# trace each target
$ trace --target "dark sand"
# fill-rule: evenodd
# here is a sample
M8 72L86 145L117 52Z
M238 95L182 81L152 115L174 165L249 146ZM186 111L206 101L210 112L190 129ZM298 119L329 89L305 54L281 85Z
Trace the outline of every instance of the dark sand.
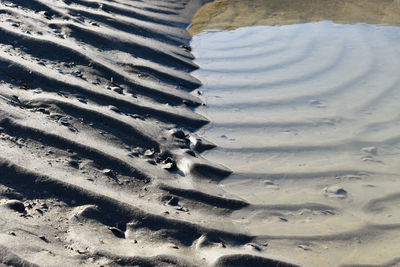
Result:
M201 85L189 73L197 68L190 53L186 48L191 37L186 30L193 14L203 4L201 0L157 1L23 0L1 0L0 5L0 145L0 266L166 266L276 266L279 262L266 259L266 246L231 222L230 214L249 205L222 191L215 183L229 175L230 170L201 158L199 152L212 148L213 144L194 136L191 132L208 123L207 119L193 112L192 108L201 104L200 100L189 93Z

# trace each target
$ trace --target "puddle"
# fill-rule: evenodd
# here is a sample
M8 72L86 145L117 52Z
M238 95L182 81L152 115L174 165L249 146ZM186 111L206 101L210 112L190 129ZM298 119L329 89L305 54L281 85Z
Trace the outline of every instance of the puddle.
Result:
M252 1L244 8L245 1L217 1L199 12L197 18L201 15L207 23L194 24L192 32L204 31L192 37L192 50L200 69L192 74L203 83L201 98L207 105L196 110L212 122L197 133L216 144L219 148L203 153L204 157L229 167L235 173L221 183L222 188L255 205L268 207L269 211L255 211L250 218L237 217L235 221L253 234L264 237L272 242L271 253L284 256L310 266L329 266L343 264L382 264L398 257L400 238L400 52L399 1ZM390 25L374 25L383 23Z

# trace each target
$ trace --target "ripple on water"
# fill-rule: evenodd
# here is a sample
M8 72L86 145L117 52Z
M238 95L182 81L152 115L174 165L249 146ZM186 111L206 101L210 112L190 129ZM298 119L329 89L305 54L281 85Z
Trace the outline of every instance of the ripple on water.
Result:
M313 265L318 262L332 264L339 256L344 259L342 263L381 263L396 257L400 242L400 208L399 196L400 160L400 110L398 105L400 98L400 27L359 24L336 24L331 21L318 22L281 26L264 26L244 27L229 31L204 32L194 37L192 43L193 53L200 68L192 74L203 83L202 98L206 105L196 110L212 121L209 125L201 129L198 133L219 147L204 154L207 159L218 162L232 169L234 173L220 184L224 189L263 209L255 209L248 218L237 216L236 223L241 224L255 234L276 243L279 253ZM288 240L306 248L309 258L304 259L304 249L290 250L287 245ZM383 199L386 206L380 205L380 209L368 209ZM329 206L333 209L309 209L313 207ZM394 247L375 250L390 244Z

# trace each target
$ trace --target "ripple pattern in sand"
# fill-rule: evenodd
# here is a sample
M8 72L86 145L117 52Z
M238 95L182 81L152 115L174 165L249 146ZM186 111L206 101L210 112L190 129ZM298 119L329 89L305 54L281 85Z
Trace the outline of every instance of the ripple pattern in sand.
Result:
M232 31L203 33L194 37L192 44L197 63L200 67L193 75L204 83L201 92L206 105L197 110L213 122L198 133L217 145L217 149L205 153L206 158L220 163L232 169L235 173L220 184L224 189L255 205L276 205L276 209L267 212L254 210L250 217L238 217L236 222L248 228L255 234L277 243L294 242L300 249L296 252L282 245L280 252L287 250L287 255L295 254L295 258L316 266L352 263L383 263L396 257L400 248L396 245L390 249L375 249L390 244L398 244L400 240L400 211L398 206L400 159L400 112L398 103L400 98L400 28L361 24L342 25L324 22L274 27L268 26L245 27ZM313 211L308 208L309 203L332 206L334 210L323 210ZM294 209L283 208L294 204L298 206ZM339 257L344 260L334 262Z
M228 172L201 158L198 151L213 147L197 137L195 147L191 145L193 130L208 123L207 119L193 112L191 108L201 104L198 98L189 93L201 85L189 72L197 68L187 45L190 37L185 29L196 9L203 4L202 0L153 1L115 0L62 0L0 0L0 266L227 266L251 261L278 265L280 262L250 255L247 244L254 239L231 224L229 213L248 206L247 202L220 195L212 184L202 183L202 179L209 174L226 177ZM262 256L262 249L257 246L258 256Z

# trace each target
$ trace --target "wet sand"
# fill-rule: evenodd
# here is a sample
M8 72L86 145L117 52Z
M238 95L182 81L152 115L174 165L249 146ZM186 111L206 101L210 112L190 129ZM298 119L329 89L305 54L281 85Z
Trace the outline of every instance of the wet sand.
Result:
M397 175L373 172L381 160L390 171L396 162L387 155L381 144L376 144L377 150L363 145L357 157L371 165L369 176L358 170L354 173L327 172L307 174L287 173L286 168L268 174L270 181L266 181L263 171L256 191L252 179L234 178L244 173L217 159L208 159L210 148L216 155L227 146L218 142L213 143L195 133L215 119L196 112L202 101L211 102L196 93L202 82L190 74L198 68L189 47L191 35L186 30L195 11L207 1L196 0L156 1L29 0L0 1L0 213L0 266L281 266L306 265L316 259L318 253L342 259L337 265L350 263L395 264L400 260L392 257L397 248ZM396 89L386 87L395 79L388 79L374 96L382 95L389 125L397 125L391 108L396 100ZM359 217L338 231L336 222L350 215L352 201L360 201L354 214L369 222L361 226ZM349 182L345 184L346 195L339 189L323 187L332 184L332 176L338 179L355 179L354 189ZM322 177L312 200L294 198L290 191L306 196L309 186ZM289 194L279 194L286 185L284 177L297 178L309 182L299 191L295 180L288 188ZM365 199L357 198L358 178L371 189ZM392 129L377 119L378 135L389 136ZM338 247L348 248L352 255L336 254L328 248ZM386 56L378 55L380 65L393 56L391 49ZM300 224L305 232L303 236L292 235ZM313 101L309 112L314 115L319 102ZM325 218L332 227L327 238L324 222ZM278 143L277 150L291 148ZM357 208L369 199L362 212ZM301 223L311 219L317 220L315 224ZM357 243L370 244L367 251L365 245L354 247ZM270 166L279 167L279 161L271 162ZM359 74L365 71L364 67L354 73ZM322 258L320 267L328 262ZM284 202L279 196L289 196ZM322 193L325 202L319 203ZM266 226L276 231L265 231ZM331 52L338 48L328 46ZM226 47L223 43L219 55Z
M400 167L399 117L398 102L400 95L400 28L392 21L391 26L373 25L364 23L346 24L356 22L368 22L354 15L342 20L343 11L336 6L337 13L329 11L332 7L327 5L319 9L325 1L313 1L312 14L329 14L302 19L302 5L278 6L274 10L290 9L272 23L250 13L238 1L232 1L223 9L224 0L207 5L197 13L195 17L210 11L211 7L230 19L221 19L221 24L216 23L220 15L214 13L205 31L193 37L192 50L200 69L192 72L204 85L199 89L205 105L195 110L209 119L210 123L196 132L218 146L201 154L207 159L230 168L234 173L218 184L223 190L240 198L251 205L232 214L233 222L255 236L259 243L268 242L268 257L284 256L288 261L304 266L397 266L400 240ZM399 2L384 2L379 7L361 11L376 18L369 23L388 22L389 12L382 12L388 6L395 7ZM345 1L349 5L359 2L374 8L377 1ZM247 26L255 23L276 26ZM267 6L277 2L264 1ZM193 29L198 29L195 18ZM230 31L215 30L237 28ZM372 16L375 12L383 16Z
M0 266L224 266L250 264L266 265L279 263L261 257L264 247L253 242L255 238L232 223L230 214L249 204L225 192L211 181L221 180L230 174L230 170L202 158L200 152L215 147L192 133L209 122L206 118L192 111L201 104L200 99L189 93L200 86L200 82L189 74L197 68L188 48L190 37L186 29L194 12L204 1L130 1L126 0L104 1L76 0L55 1L49 0L0 0L0 147Z

